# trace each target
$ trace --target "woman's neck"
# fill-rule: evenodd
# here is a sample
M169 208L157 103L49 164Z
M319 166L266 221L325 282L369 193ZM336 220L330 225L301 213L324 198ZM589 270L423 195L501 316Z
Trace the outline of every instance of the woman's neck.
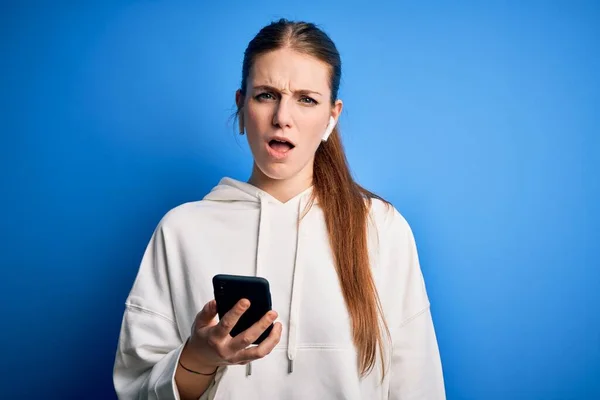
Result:
M268 193L282 203L286 202L307 189L312 185L312 172L303 171L288 179L273 179L267 176L254 163L252 174L248 182L254 186Z

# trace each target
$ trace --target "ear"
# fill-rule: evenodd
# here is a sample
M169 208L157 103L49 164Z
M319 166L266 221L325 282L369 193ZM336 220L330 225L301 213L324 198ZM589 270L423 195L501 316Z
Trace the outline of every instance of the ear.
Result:
M337 122L333 116L330 116L329 121L329 122L324 133L322 137L322 141L324 142L327 141L329 137L333 131Z
M343 109L343 104L342 100L338 99L334 104L331 111L331 116L337 121L338 121L340 116Z
M343 108L343 103L341 100L337 100L332 108L331 113L328 124L322 138L322 141L327 141L329 137L333 131L339 119L339 117Z
M238 110L242 108L244 104L244 96L239 88L236 92L235 97L236 107L237 105Z
M235 100L238 112L239 133L242 135L245 129L244 122L243 104L244 106L244 95L240 92L242 91L238 89L236 92Z

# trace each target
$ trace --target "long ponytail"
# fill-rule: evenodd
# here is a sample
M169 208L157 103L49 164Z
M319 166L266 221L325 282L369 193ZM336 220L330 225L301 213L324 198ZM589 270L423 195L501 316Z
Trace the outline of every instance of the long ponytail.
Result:
M313 178L314 192L323 211L338 276L347 307L352 321L353 339L359 354L359 366L361 375L367 374L374 367L378 350L383 363L384 341L384 332L389 338L389 332L383 316L382 308L370 267L367 239L367 220L371 199L379 197L358 185L352 177L337 127L327 142L322 143L316 153L315 157Z

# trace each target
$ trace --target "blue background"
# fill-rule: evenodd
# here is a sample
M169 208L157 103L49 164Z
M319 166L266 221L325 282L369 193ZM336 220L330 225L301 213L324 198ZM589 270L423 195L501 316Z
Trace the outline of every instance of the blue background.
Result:
M336 1L314 2L193 2L189 3L104 1L84 4L3 3L0 14L0 177L2 221L1 238L2 363L2 399L113 399L112 366L125 299L152 231L165 211L183 202L199 199L224 175L246 180L251 166L251 154L231 120L245 46L261 26L278 17L305 19L319 23L335 39L344 61L341 95L346 107L340 123L353 171L361 183L392 201L411 223L416 235L433 310L444 367L448 399L506 400L531 399L600 399L600 208L600 44L600 6L595 2L360 2Z

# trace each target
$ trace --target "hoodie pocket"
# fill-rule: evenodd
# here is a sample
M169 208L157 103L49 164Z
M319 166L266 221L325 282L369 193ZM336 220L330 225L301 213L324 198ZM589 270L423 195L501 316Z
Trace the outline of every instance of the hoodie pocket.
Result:
M252 375L247 375L245 366L229 366L218 383L213 397L208 397L207 400L232 400L243 399L247 400L270 399L300 400L311 399L344 400L370 400L383 399L385 391L383 386L379 385L379 377L376 373L361 380L357 372L356 353L353 349L346 349L319 347L315 348L304 346L299 348L293 373L288 372L287 353L285 349L277 348L265 358L252 362Z

